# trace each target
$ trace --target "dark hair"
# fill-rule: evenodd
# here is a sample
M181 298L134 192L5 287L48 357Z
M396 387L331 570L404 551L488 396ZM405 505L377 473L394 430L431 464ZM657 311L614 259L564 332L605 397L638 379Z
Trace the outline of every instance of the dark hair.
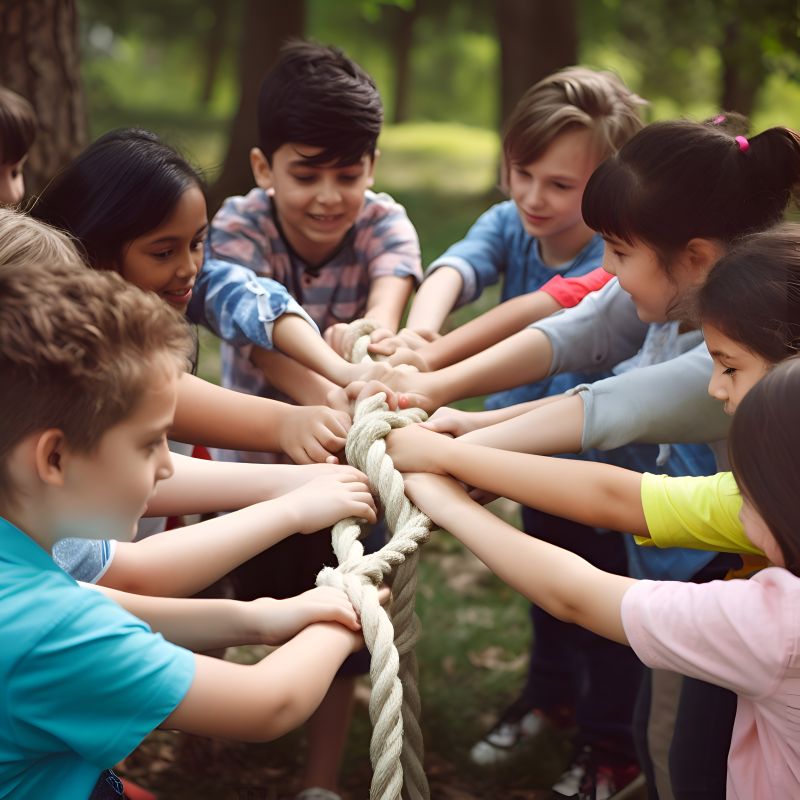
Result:
M71 234L82 247L88 263L95 268L115 269L119 266L124 245L158 227L169 217L183 193L189 188L196 187L204 191L203 179L180 155L152 132L138 129L119 129L108 133L96 140L58 174L37 199L31 211L33 216Z
M638 133L613 156L602 163L590 178L583 196L582 211L587 225L600 233L632 244L634 240L642 240L656 251L665 266L694 237L716 240L726 245L745 234L764 229L779 222L800 181L800 137L786 128L772 128L748 140L732 136L724 127L683 121L652 123Z
M712 269L704 286L699 290L696 301L696 315L700 323L710 323L731 338L771 363L776 363L793 354L800 352L800 223L787 223L766 231L749 235L738 242Z
M729 450L733 473L740 490L764 520L780 549L787 569L800 578L800 507L797 502L800 479L796 462L800 451L800 427L797 423L797 411L800 406L800 358L792 357L774 368L749 391L738 407L733 419L729 440Z
M383 110L380 96L373 79L360 67L337 48L306 41L292 41L282 48L278 61L265 77L261 86L258 104L258 124L259 146L270 164L274 152L287 142L322 148L321 152L307 161L308 165L317 166L330 163L345 166L356 163L365 155L373 156L383 120Z
M0 87L0 164L13 164L21 160L29 150L35 139L37 125L35 112L28 101L14 92L4 87Z

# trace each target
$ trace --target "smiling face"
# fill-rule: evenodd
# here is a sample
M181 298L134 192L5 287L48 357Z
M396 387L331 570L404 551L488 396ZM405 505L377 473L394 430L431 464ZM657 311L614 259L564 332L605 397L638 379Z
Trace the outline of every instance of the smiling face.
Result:
M323 263L338 249L347 233L355 223L364 205L365 192L373 183L375 159L365 154L358 162L345 166L329 164L318 166L309 165L308 160L319 154L322 149L298 144L286 143L273 152L271 165L258 148L251 151L251 162L256 183L271 195L283 232L291 247L302 259L311 264Z
M177 399L177 375L173 361L161 354L161 363L150 370L149 383L132 414L103 434L97 447L89 453L71 452L65 446L64 479L59 496L57 523L59 538L78 535L87 538L113 538L125 541L134 538L137 524L154 492L158 481L169 478L173 470L166 437L173 420Z
M510 163L508 175L509 192L516 206L525 231L540 241L544 257L549 249L564 262L575 256L594 234L583 222L581 204L584 189L598 162L591 134L588 130L569 130L558 135L538 159L528 164Z
M142 289L154 292L179 311L185 312L192 295L192 288L203 261L203 245L207 229L207 212L205 199L199 187L191 186L180 197L171 215L157 228L127 243L123 249L119 271L125 279Z
M11 206L20 203L24 196L24 188L23 169L27 156L25 156L18 161L13 163L4 163L0 164L0 206L5 205Z
M708 389L710 395L724 403L724 409L727 414L733 414L741 401L754 385L762 379L773 365L762 357L748 349L740 343L729 338L712 324L705 322L702 327L706 344L713 361L713 373Z

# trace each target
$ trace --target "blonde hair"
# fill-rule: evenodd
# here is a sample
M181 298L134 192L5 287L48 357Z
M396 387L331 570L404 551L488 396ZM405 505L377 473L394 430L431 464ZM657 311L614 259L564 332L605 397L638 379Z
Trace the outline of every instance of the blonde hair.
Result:
M21 262L60 262L80 265L84 264L76 246L68 235L21 212L8 208L0 207L0 267Z
M185 368L191 349L191 339L184 319L154 294L142 291L112 272L94 272L77 260L44 259L34 256L0 264L0 413L0 503L12 502L14 493L6 465L11 451L27 436L52 427L61 430L69 447L78 452L93 452L106 431L130 416L153 379L154 372L169 372ZM41 225L41 234L49 236L52 231Z
M599 161L613 154L644 126L638 109L647 103L627 87L617 74L607 71L597 71L579 66L571 66L558 71L543 79L528 89L513 110L507 122L503 140L503 181L507 182L509 169L512 164L525 165L536 161L559 135L567 130L584 129L590 131Z

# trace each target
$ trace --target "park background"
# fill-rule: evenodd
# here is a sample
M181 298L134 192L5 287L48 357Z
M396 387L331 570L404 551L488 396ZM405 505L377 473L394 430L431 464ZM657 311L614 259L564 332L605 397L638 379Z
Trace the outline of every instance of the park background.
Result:
M701 120L726 108L750 116L754 133L776 124L800 129L800 10L792 0L388 0L0 0L0 82L31 99L42 128L26 171L33 194L91 139L116 126L140 126L157 131L201 169L209 183L211 214L225 197L251 188L247 150L255 143L255 98L259 82L285 38L304 35L342 48L375 76L387 111L375 186L403 203L419 232L425 265L458 239L481 212L503 197L496 189L501 123L527 86L559 67L575 63L614 71L651 104L643 111L647 121L683 116ZM523 681L529 632L526 603L494 578L451 539L440 533L423 551L418 606L424 629L419 651L428 772L435 798L531 798L558 775L569 753L569 743L555 738L538 742L511 765L488 771L472 767L466 753ZM129 761L130 774L165 798L277 798L289 793L301 759L302 736L296 733L270 745L238 746L157 732ZM351 798L367 797L369 725L365 702L358 703L344 769L344 787ZM219 375L215 341L204 335L200 374L213 380ZM451 317L454 326L496 303L497 292L489 290L478 302ZM256 648L240 648L229 655L244 660L258 656Z

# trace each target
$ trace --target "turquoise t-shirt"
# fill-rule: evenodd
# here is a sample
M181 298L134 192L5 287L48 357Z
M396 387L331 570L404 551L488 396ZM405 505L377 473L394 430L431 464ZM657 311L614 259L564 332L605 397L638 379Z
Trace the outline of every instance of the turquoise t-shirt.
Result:
M56 565L48 553L16 527L0 517L0 785L0 797L87 799L102 770L112 766L132 751L145 736L169 716L186 695L194 676L194 654L166 641L145 624L97 592L82 588Z

